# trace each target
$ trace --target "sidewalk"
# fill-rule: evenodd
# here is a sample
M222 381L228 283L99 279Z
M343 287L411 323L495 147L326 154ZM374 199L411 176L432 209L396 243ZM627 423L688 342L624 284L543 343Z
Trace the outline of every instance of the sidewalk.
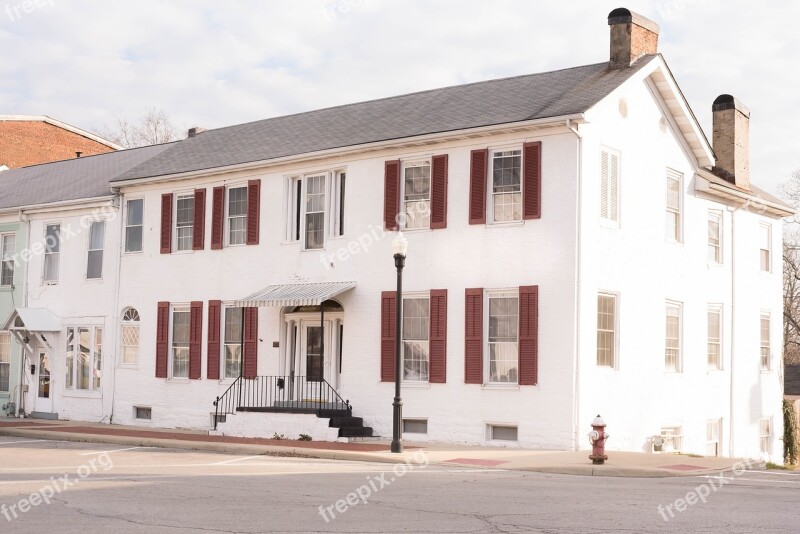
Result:
M431 464L459 467L476 467L580 475L639 477L659 477L701 475L731 470L739 460L713 457L691 457L684 455L665 455L608 451L609 459L604 465L592 465L587 451L542 451L514 448L499 448L440 444L406 443L402 454L391 454L388 441L357 442L353 443L300 441L214 436L198 431L144 428L140 427L67 421L0 419L0 435L41 439L197 450L226 453L260 455L260 454L371 462L400 463L414 460L414 455L423 450ZM763 462L752 463L752 468L763 468Z

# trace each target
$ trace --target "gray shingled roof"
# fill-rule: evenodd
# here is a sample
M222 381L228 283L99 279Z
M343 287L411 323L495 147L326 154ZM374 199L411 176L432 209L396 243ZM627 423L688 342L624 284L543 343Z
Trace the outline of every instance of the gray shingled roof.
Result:
M575 114L585 112L652 60L655 56L642 57L632 68L610 70L607 62L544 73L520 76L439 89L319 110L206 131L195 137L184 140L112 181L118 181L154 177L272 159L324 150L421 135Z
M0 209L15 208L57 202L107 196L111 194L110 180L151 158L161 153L175 143L118 151L9 170L0 172Z
M800 365L785 365L784 370L784 395L795 395L800 396Z

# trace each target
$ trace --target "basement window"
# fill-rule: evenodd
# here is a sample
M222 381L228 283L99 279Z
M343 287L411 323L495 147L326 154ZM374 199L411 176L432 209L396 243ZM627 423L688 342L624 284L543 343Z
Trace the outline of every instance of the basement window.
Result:
M152 420L152 410L150 407L146 407L134 406L134 418L138 420Z
M494 425L488 425L487 427L489 440L516 441L518 440L518 429L516 426Z
M427 434L428 430L428 421L425 419L403 419L403 433L414 434Z

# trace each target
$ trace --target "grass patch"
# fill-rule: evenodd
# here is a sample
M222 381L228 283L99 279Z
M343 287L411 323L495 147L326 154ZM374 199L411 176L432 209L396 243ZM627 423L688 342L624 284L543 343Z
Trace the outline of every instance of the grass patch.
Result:
M793 470L792 466L779 465L772 462L767 462L766 465L766 469L771 470Z

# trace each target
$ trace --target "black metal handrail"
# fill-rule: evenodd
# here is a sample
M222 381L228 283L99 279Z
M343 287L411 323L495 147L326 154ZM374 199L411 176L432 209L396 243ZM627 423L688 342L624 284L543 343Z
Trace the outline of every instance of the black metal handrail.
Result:
M343 399L338 393L326 380L301 376L259 376L251 378L238 377L226 391L213 402L215 408L214 431L222 415L234 414L238 411L276 411L311 413L317 413L321 410L345 410L351 414L352 408L348 400Z

